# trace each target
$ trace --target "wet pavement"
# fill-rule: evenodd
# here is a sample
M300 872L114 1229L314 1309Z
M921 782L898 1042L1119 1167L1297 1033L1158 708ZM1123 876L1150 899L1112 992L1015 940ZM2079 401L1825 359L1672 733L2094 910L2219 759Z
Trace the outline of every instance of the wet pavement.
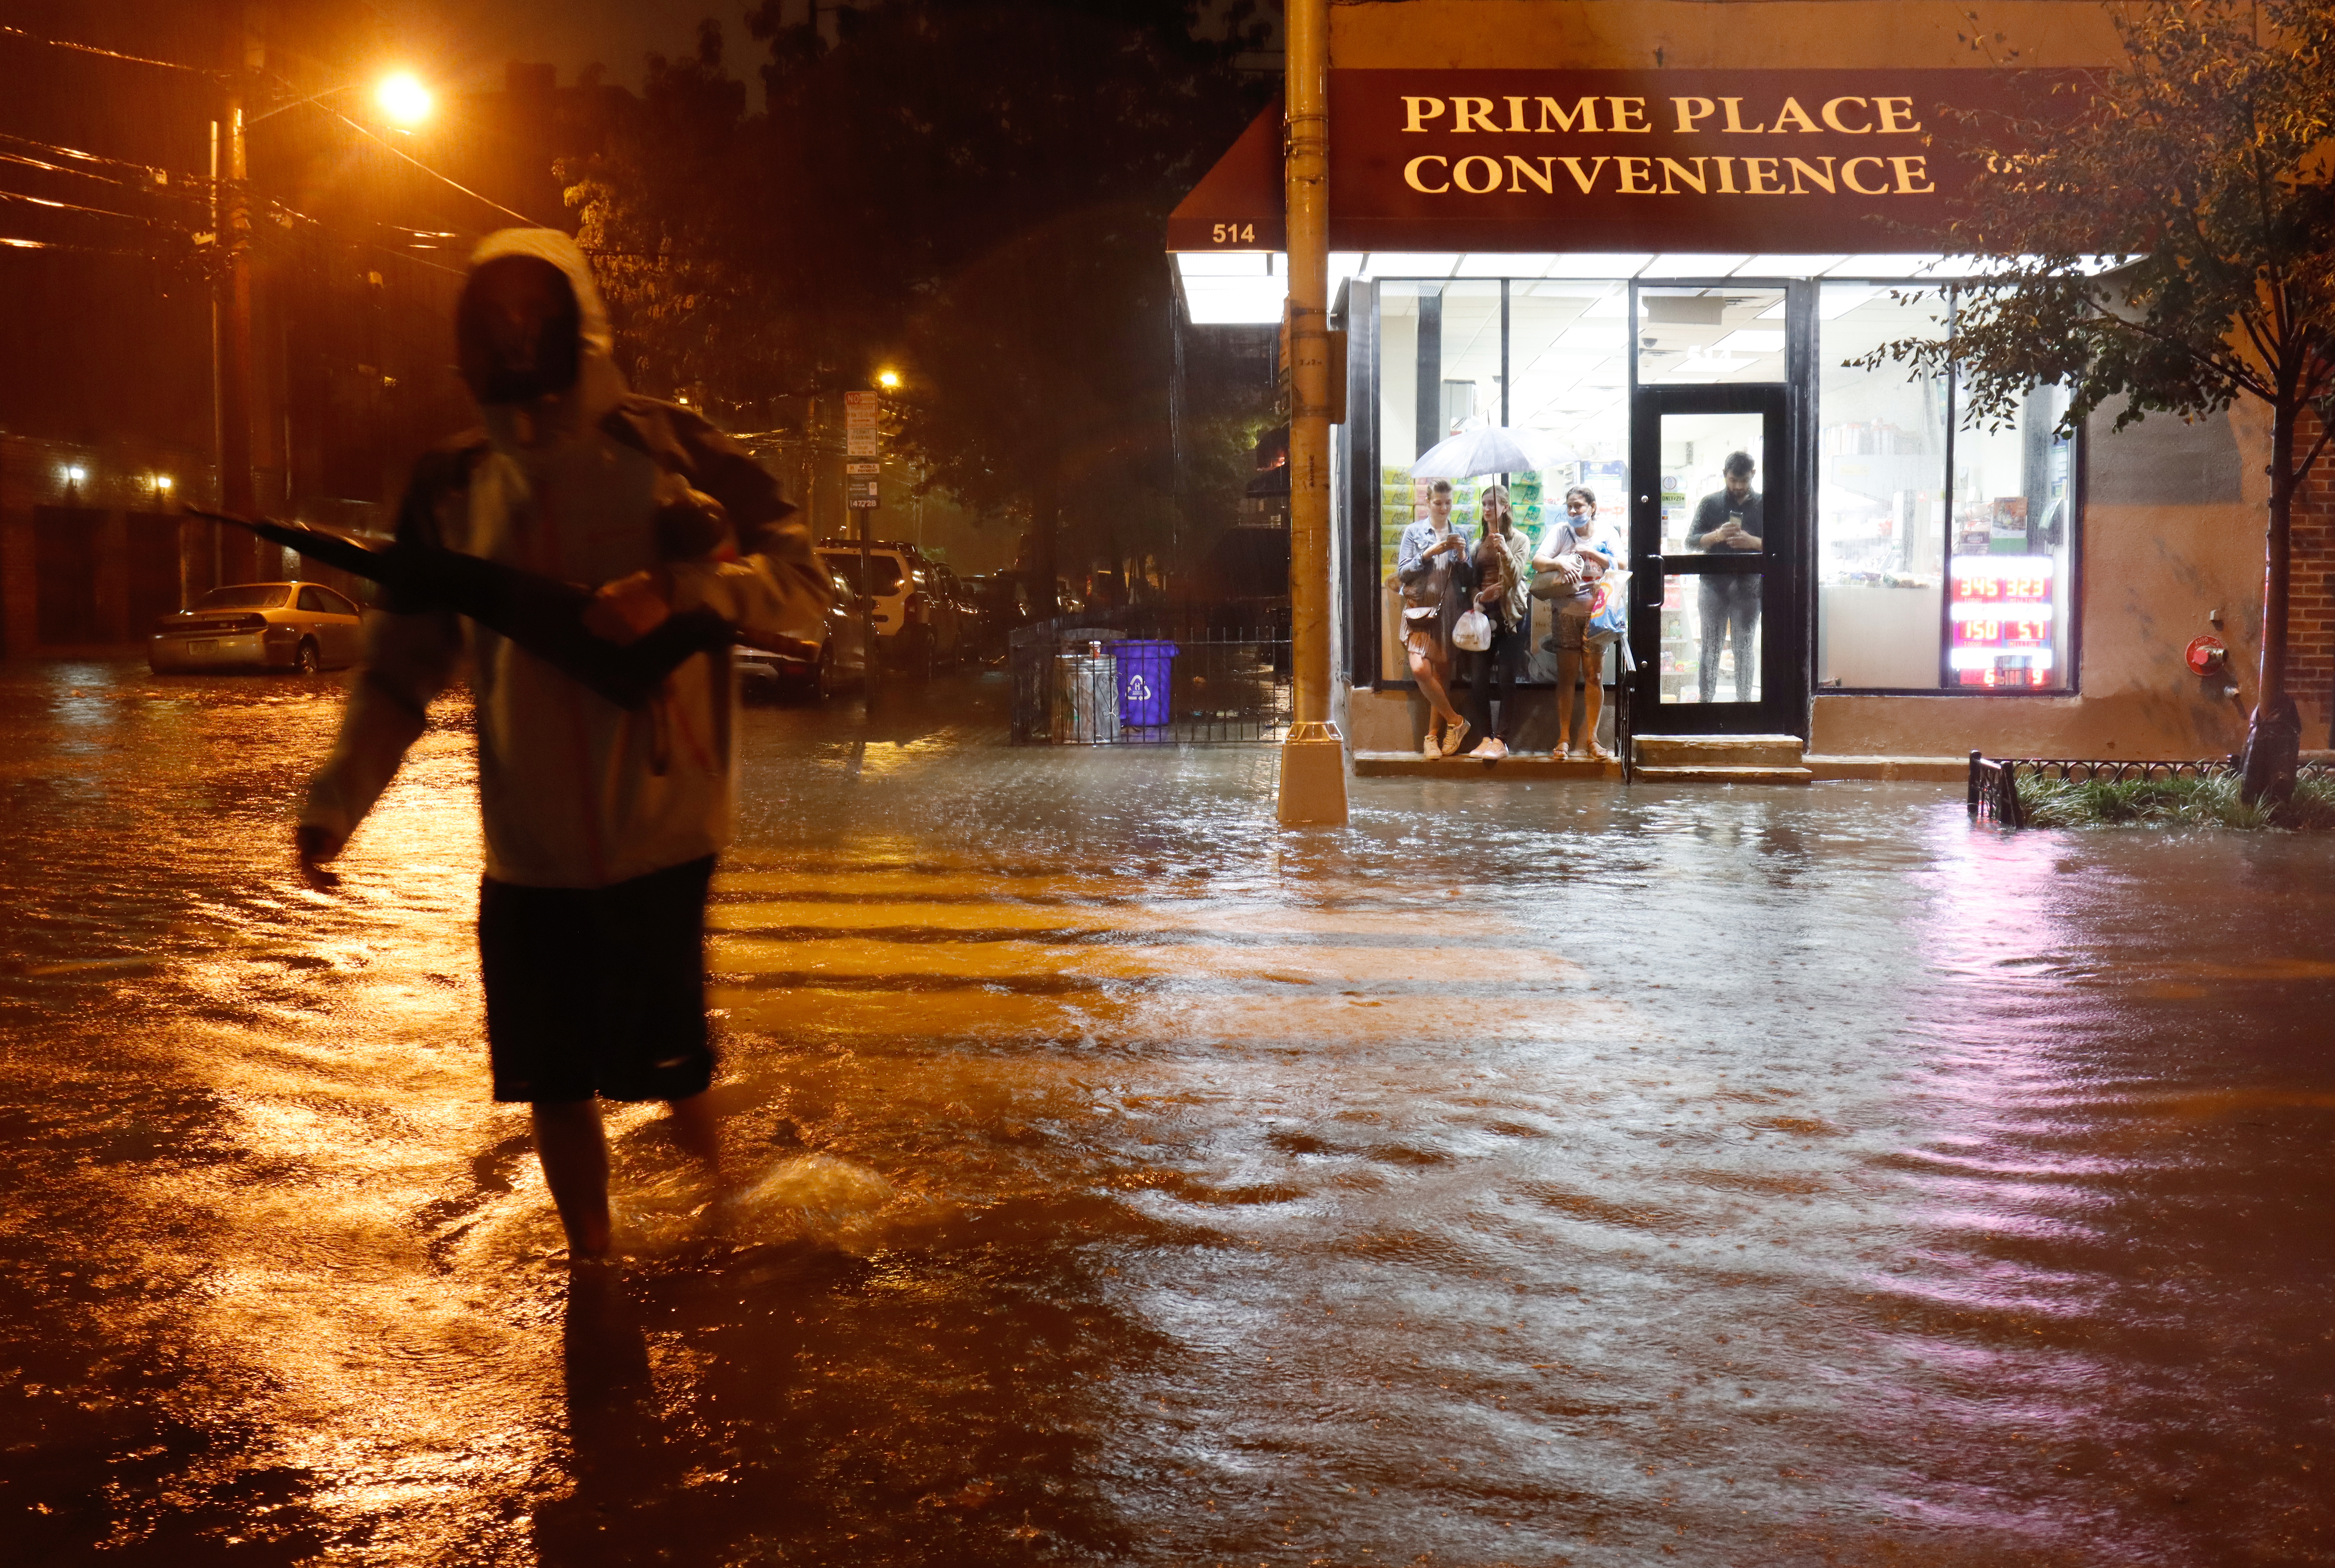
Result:
M479 857L469 734L450 703L324 895L300 886L285 849L291 803L331 734L339 680L152 678L137 664L0 665L0 1509L8 1561L150 1563L2299 1564L2333 1561L2335 844L2285 836L1973 831L1952 789L1846 783L1792 789L1359 780L1352 828L1288 836L1268 828L1269 752L1008 749L1002 678L960 673L881 709L749 710L740 841L715 886L725 1104L749 1189L710 1206L651 1114L615 1118L623 1268L571 1290L520 1111L487 1103L472 934Z

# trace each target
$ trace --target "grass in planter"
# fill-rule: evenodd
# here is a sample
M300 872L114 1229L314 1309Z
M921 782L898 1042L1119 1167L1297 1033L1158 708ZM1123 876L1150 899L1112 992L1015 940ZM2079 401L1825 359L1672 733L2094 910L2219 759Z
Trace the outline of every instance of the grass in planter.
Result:
M2280 807L2247 806L2240 798L2241 779L2227 774L2201 779L2189 777L2116 782L2019 779L2019 792L2029 827L2211 827L2318 831L2335 830L2335 779L2314 775L2299 779L2292 799Z

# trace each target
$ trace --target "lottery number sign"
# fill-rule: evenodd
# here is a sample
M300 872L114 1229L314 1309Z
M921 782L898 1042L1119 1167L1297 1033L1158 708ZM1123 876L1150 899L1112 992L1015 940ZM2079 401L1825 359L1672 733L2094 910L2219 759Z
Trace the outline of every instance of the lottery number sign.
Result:
M1949 611L1952 633L1948 657L1957 682L1962 685L2042 687L2055 684L2055 559L2040 556L1973 556L1954 558Z

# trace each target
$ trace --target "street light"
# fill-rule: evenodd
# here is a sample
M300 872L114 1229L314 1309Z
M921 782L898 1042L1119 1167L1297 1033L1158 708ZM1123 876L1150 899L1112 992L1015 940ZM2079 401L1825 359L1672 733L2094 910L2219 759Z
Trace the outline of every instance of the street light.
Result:
M383 79L376 91L376 100L380 107L392 120L403 126L416 125L428 117L433 105L432 94L411 72L397 72Z
M413 72L399 71L387 75L373 86L375 106L400 129L411 129L428 118L434 106L434 96ZM259 124L290 110L363 90L363 82L344 82L281 103L244 121L247 128Z
M896 390L901 383L901 377L896 371L887 369L879 372L876 379L879 387L887 390Z

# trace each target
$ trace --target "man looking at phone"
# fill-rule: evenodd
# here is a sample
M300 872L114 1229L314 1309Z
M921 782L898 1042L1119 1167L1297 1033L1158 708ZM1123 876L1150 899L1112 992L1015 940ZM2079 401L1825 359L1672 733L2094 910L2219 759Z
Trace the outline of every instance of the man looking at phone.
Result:
M1735 701L1756 701L1758 693L1757 646L1763 586L1761 574L1702 574L1700 591L1700 646L1698 676L1700 700L1706 704L1716 700L1720 648L1732 639ZM1723 489L1702 498L1689 526L1688 541L1692 549L1710 553L1747 554L1763 551L1765 529L1761 495L1750 488L1757 465L1748 452L1730 452L1722 464Z

